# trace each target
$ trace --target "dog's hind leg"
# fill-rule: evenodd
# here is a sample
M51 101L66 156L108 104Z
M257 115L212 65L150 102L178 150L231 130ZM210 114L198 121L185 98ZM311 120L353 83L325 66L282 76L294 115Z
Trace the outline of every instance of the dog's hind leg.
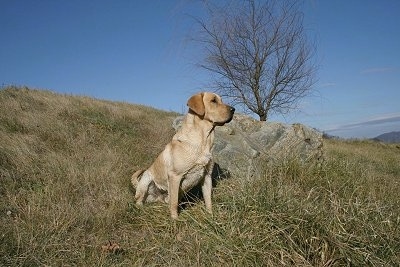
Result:
M136 189L138 183L141 178L142 175L145 170L139 170L135 172L131 177L131 185Z
M137 206L138 205L143 205L143 204L146 199L148 192L148 190L149 186L153 179L152 180L152 175L150 174L148 170L147 170L145 171L144 171L139 180L139 176L138 179L136 186L136 190L135 197Z

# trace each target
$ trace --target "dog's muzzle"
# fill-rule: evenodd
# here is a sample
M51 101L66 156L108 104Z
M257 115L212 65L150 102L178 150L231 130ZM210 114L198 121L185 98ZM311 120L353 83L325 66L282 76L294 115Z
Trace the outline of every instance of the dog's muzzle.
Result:
M230 112L230 116L226 122L224 123L230 123L228 122L232 121L235 110L235 108L230 106L228 106L228 108Z

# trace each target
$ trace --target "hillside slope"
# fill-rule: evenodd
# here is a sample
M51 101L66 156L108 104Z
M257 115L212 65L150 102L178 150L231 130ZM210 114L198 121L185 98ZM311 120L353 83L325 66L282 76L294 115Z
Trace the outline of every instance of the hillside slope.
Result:
M382 134L372 139L377 140L387 143L400 143L400 131L391 132Z
M237 177L218 181L213 194L214 216L209 216L201 202L184 206L178 221L170 221L167 205L155 204L139 208L134 205L133 194L129 186L130 175L136 169L148 166L173 135L171 124L176 115L147 107L57 94L51 92L21 88L7 88L0 91L0 265L5 266L272 266L286 265L293 266L395 266L399 265L400 201L398 197L400 172L400 152L396 146L370 142L326 140L327 160L320 166L305 166L295 162L285 162L261 169L253 181ZM105 252L100 249L110 241L118 243L121 249Z
M134 170L148 165L174 133L171 124L177 114L160 111L148 107L95 100L90 98L61 95L46 91L30 90L26 88L8 88L0 92L0 169L1 179L0 190L1 196L0 205L2 232L0 254L8 254L11 259L19 258L22 263L33 266L46 261L50 266L53 257L57 257L59 263L66 261L74 265L75 261L85 255L86 248L96 248L100 245L93 240L99 230L105 233L104 242L120 235L113 231L113 224L119 222L114 218L119 213L124 214L127 208L126 204L134 198L129 189L129 178ZM43 249L43 255L36 254ZM55 246L48 250L45 246Z

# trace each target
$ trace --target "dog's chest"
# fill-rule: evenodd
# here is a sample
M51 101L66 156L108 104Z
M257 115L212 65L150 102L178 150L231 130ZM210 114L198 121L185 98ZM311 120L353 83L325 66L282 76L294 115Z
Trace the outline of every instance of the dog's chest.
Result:
M198 169L200 170L208 165L212 159L212 154L211 152L212 148L212 144L210 139L208 139L203 142L199 144L191 144L186 147L185 150L184 156L181 154L185 159L185 161L187 164L186 172L188 170L191 172L199 172Z
M206 165L196 165L192 168L184 175L182 183L182 187L183 191L187 191L191 189L200 183L204 178L206 171Z

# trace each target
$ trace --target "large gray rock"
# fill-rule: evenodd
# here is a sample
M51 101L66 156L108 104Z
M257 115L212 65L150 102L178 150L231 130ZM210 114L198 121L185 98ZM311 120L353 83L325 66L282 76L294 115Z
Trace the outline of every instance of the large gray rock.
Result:
M290 125L276 122L260 122L248 116L240 114L236 114L231 122L221 127L216 127L215 142L213 152L214 159L222 171L230 175L251 178L256 170L266 164L272 164L295 159L303 163L310 162L321 162L323 159L323 148L322 133L301 124L294 124ZM177 117L172 125L175 129L179 128L183 117Z

